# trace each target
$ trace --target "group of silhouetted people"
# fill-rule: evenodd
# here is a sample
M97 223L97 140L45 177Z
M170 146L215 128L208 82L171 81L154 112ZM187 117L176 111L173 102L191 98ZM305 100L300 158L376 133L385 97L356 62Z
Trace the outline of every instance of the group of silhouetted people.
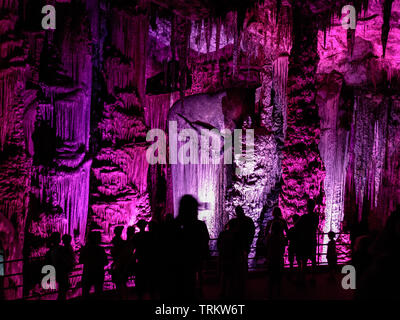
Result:
M69 288L69 278L72 271L76 263L74 250L71 245L72 237L67 234L63 235L61 239L61 236L59 232L53 232L48 240L48 250L45 256L45 264L54 266L56 271L56 281L58 284L58 289L59 293L58 295L58 299L63 300L66 298L66 295ZM62 239L62 245L59 244Z
M355 267L356 273L356 298L361 299L387 299L400 298L399 287L400 289L400 274L398 270L400 263L400 205L395 209L388 218L382 232L378 232L368 229L365 223L353 238L352 245L352 260L351 264Z
M201 280L201 271L205 260L209 255L209 235L206 225L203 221L198 220L198 203L196 199L188 194L181 198L178 216L167 215L162 222L139 220L136 225L139 230L137 233L134 226L128 226L125 241L122 237L124 226L118 226L114 228L114 236L111 242L111 255L112 259L111 272L112 279L121 298L125 297L128 279L134 275L136 292L139 299L143 299L146 295L151 298L160 298L195 299L200 293L198 284ZM101 293L105 274L104 268L108 262L105 250L100 244L100 232L90 232L87 243L80 251L80 261L83 265L83 274L82 278L83 296L88 296L90 288L94 285L96 293Z
M299 268L299 282L304 282L305 268L309 259L314 267L316 263L317 232L318 224L318 217L315 211L315 204L313 200L309 200L307 204L307 213L301 216L296 214L292 216L293 227L289 229L286 220L283 219L281 211L279 207L275 207L272 214L273 218L268 223L265 232L264 242L266 263L269 276L269 288L271 297L279 296L280 292L284 262L285 247L288 246L288 258L291 270L293 268L295 259Z
M134 226L129 226L126 231L126 240L122 237L124 226L114 227L114 236L111 242L111 254L112 262L110 271L112 279L121 298L127 294L127 283L130 277L134 276L136 292L139 299L143 299L146 294L151 298L167 298L194 299L202 295L202 270L205 262L210 255L209 241L210 239L206 224L198 219L199 204L193 196L187 194L181 198L177 218L168 213L162 222L139 220L136 225L138 232ZM285 248L288 244L289 261L292 268L295 257L301 271L310 259L315 266L316 233L318 225L318 217L314 212L314 203L309 201L307 214L300 217L296 215L293 218L293 228L289 229L278 207L273 209L273 217L266 226L264 241L265 247L265 256L269 274L271 294L276 291L278 295L283 271ZM231 219L220 234L217 241L219 278L221 283L221 298L244 298L246 294L246 285L248 269L248 257L251 250L255 232L254 220L246 216L242 207L238 205L235 209L236 216ZM82 295L87 298L93 286L96 294L100 294L104 288L105 268L109 263L105 249L101 244L101 232L93 231L88 234L87 243L80 250L79 263L83 265L82 284ZM56 268L60 299L65 299L68 288L68 278L76 262L71 245L71 236L63 235L63 243L60 247L60 233L52 233L47 258ZM336 253L335 245L329 245L328 254Z
M270 297L276 297L280 295L282 276L284 265L284 261L285 247L288 246L287 250L290 269L293 270L295 260L298 266L297 285L304 285L305 281L306 269L308 261L310 261L315 272L317 253L317 232L319 223L319 219L315 209L315 200L309 199L307 203L307 211L304 215L300 216L295 213L292 217L292 227L288 228L287 222L282 218L282 214L279 207L275 207L272 214L273 218L268 223L265 232L264 242L265 248L265 255L269 278ZM337 258L336 243L335 239L336 235L333 231L328 232L329 241L327 247L327 259L330 272L332 277L334 277L337 269ZM312 272L311 283L315 283L314 272Z
M221 298L243 298L245 294L248 265L248 256L250 252L255 232L255 228L253 220L246 216L242 207L239 206L235 208L236 216L229 221L222 232L220 234L217 241L217 248L219 252L219 271L221 282Z
M202 296L202 272L205 261L210 257L209 236L206 224L198 219L198 211L199 205L196 199L190 195L186 195L181 198L177 218L167 213L162 222L139 220L135 226L129 226L126 231L126 240L122 237L124 226L114 227L114 236L111 242L111 254L112 262L110 272L118 293L124 298L127 293L127 283L130 277L134 276L136 292L139 299L143 299L147 294L150 299L162 298L192 300ZM290 229L279 208L275 207L265 229L264 238L264 254L269 276L270 297L279 297L284 265L284 258L286 245L291 270L296 260L298 267L298 284L304 283L305 269L309 260L315 268L316 256L318 219L313 199L307 202L307 213L301 216L293 215ZM379 237L366 233L359 234L353 241L353 264L357 269L358 297L374 296L378 289L389 287L394 290L400 282L396 267L400 261L399 249L400 241L400 209L396 209L388 219L385 229ZM235 209L236 216L229 220L217 241L219 276L221 288L220 298L244 298L246 294L246 285L248 269L248 257L251 250L255 232L254 220L246 216L242 207L238 205ZM82 296L88 297L92 286L99 295L103 289L106 267L109 263L105 248L101 245L101 232L93 231L88 234L87 243L80 249L79 263L83 265L82 284ZM76 263L75 253L71 245L71 236L65 234L62 238L58 232L54 232L49 239L48 245L49 249L45 257L47 263L56 267L56 278L59 288L59 299L65 299L69 286L69 278ZM336 235L332 231L328 233L327 256L328 265L333 279L337 268ZM383 285L381 279L386 279Z

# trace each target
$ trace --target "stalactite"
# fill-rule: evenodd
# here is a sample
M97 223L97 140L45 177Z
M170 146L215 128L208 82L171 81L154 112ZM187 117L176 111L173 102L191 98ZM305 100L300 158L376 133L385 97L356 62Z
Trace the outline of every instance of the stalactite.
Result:
M157 128L161 129L165 131L167 122L167 116L170 108L179 98L176 92L169 94L165 94L153 96L146 96L146 109L145 113L146 125L150 128Z
M215 60L218 61L219 61L219 55L218 57L219 52L221 36L221 29L222 25L221 23L221 19L217 19L216 24L216 42L215 46L216 50L215 49L216 55Z
M279 16L281 11L282 1L283 0L277 0L276 11L276 24L278 24Z
M377 95L372 99L363 94L356 97L356 105L354 117L355 125L353 134L354 136L354 184L357 197L355 202L360 217L363 207L365 207L372 211L376 207L382 179L382 171L386 154L386 145L387 115L388 110L387 101L383 100L381 96ZM364 159L369 158L372 160L365 162ZM365 198L364 195L369 193L369 197Z
M39 173L38 177L40 192L39 199L42 203L46 203L51 199L54 210L57 206L61 210L54 214L50 211L44 212L39 221L34 221L30 227L30 232L38 236L47 237L49 232L59 231L62 234L79 235L75 240L83 244L85 240L85 236L88 205L89 183L91 160L85 162L82 166L76 169L76 171L70 172L55 171L43 174Z
M99 148L93 162L92 171L91 209L92 213L89 218L89 225L98 225L104 232L104 240L108 241L112 238L114 226L119 224L130 225L135 224L140 219L151 220L150 200L148 184L149 178L149 165L146 159L146 151L148 146L145 141L148 128L156 124L154 120L163 115L156 113L151 102L145 94L146 85L147 41L149 30L150 18L147 6L129 10L119 8L117 4L112 4L111 31L106 58L104 62L104 74L107 94L112 98L106 102L102 100L104 106L96 129L99 136ZM176 60L177 47L175 18L173 18L170 40L172 50L171 59ZM161 61L167 87L173 79L169 77L170 68L176 64L168 64L167 58ZM150 114L154 119L149 118ZM157 123L161 122L162 117Z
M147 174L148 164L146 160L146 148L138 146L134 148L130 147L123 148L120 150L115 150L108 148L103 148L95 160L111 163L114 165L116 170L110 170L110 173L106 170L96 168L94 169L95 175L98 174L97 178L102 182L109 186L101 187L106 189L109 187L114 188L117 193L121 191L126 184L134 185L141 193L145 193L147 186ZM110 179L117 177L118 180L122 175L124 180L121 185L116 184L115 186L99 178ZM112 190L108 190L108 195L112 194L115 195Z
M21 85L24 81L24 75L26 71L21 68L10 68L0 73L0 97L1 95L0 104L1 117L0 136L0 150L3 150L6 143L7 137L11 135L13 130L13 124L16 120L16 116L13 110L12 106L16 104L15 98L16 98L14 89Z
M0 0L0 8L4 9L15 10L17 9L18 5L18 1L16 0Z
M187 88L188 79L190 76L188 70L189 70L188 65L188 56L191 33L192 26L191 21L185 20L179 20L177 24L178 29L176 43L178 51L178 57L179 61L178 65L180 69L175 71L178 73L179 88L180 96L182 103L184 102L185 94L186 86ZM209 44L208 44L207 54L208 56Z
M326 174L324 181L325 197L325 213L324 221L321 222L323 232L333 231L337 233L342 231L342 222L344 218L344 198L346 182L346 172L348 164L349 134L348 128L342 126L340 116L341 112L341 96L343 80L340 74L333 72L325 77L318 91L317 103L319 107L319 112L321 119L321 138L319 144L320 153L325 166Z
M274 104L273 113L273 123L272 127L276 134L276 140L277 138L279 153L283 146L284 138L286 134L287 121L286 120L286 110L287 100L286 95L287 89L288 67L289 60L288 56L284 55L279 57L274 61L273 68L273 89L275 94L273 104Z
M381 38L383 50L382 57L385 57L386 50L386 46L390 29L390 21L392 8L393 0L384 0L383 10L384 22L382 26L382 33Z
M26 100L28 110L25 120L25 131L27 135L28 149L33 158L35 166L33 172L31 202L38 203L29 210L26 234L43 240L37 247L27 242L24 249L27 257L43 254L45 250L44 239L54 230L75 237L75 244L84 244L88 211L89 189L89 181L91 161L86 158L86 153L89 149L90 115L92 84L92 54L90 46L90 34L85 3L75 2L70 4L61 4L64 14L60 20L56 31L47 33L42 46L40 36L29 41L34 46L30 51L42 50L41 54L35 53L43 65L37 66L40 71L36 79L39 93L30 92L31 97ZM48 159L44 160L46 153Z
M139 98L143 104L145 99L146 81L146 62L147 46L147 42L149 26L149 18L146 12L146 14L135 17L135 29L136 35L134 43L135 51L135 58L134 56L136 75L136 85Z
M168 180L167 173L168 175L168 165L163 165L157 164L149 167L150 173L149 189L151 187L151 198L150 202L153 212L157 212L161 215L163 212L159 212L160 207L164 208L164 213L167 212L173 212L172 190L165 190L165 181ZM166 94L146 97L146 103L145 116L146 124L149 128L156 129L160 129L166 132L167 130L167 118L170 107L177 101L180 99L180 94L175 92ZM168 192L171 192L171 198L168 197ZM155 217L159 219L160 217Z
M355 29L348 29L347 32L347 45L348 51L351 57L353 56L354 47L355 39Z
M233 34L234 39L233 50L233 58L232 75L234 79L237 76L240 51L240 33L238 29L238 13L235 13L234 18L233 29L234 27Z
M0 152L1 156L0 163L0 224L1 244L4 260L18 260L23 258L23 249L25 238L25 227L28 210L29 195L31 184L32 161L27 154L27 147L24 129L24 118L31 92L26 87L26 83L30 78L31 67L28 62L26 49L28 45L18 33L17 25L18 19L18 1L6 0L0 2L0 9L5 11L0 15L0 58L1 62L0 71ZM2 291L2 299L22 299L22 279L19 275L23 270L22 260L20 262L8 263L3 264L4 274L9 276L2 277L2 287L10 289Z
M64 141L73 141L78 145L83 145L88 146L89 139L90 107L90 102L86 97L81 94L78 94L76 100L70 101L60 100L62 101L56 101L54 105L54 119L57 136Z
M206 51L207 57L210 51L210 47L212 34L212 29L213 25L211 19L207 19L203 21L204 27L205 37L206 47Z
M212 238L217 237L221 227L220 220L224 216L223 204L225 174L223 162L214 165L210 159L209 163L190 164L183 164L179 162L176 164L171 164L171 170L174 212L176 217L178 212L179 202L180 198L185 194L191 194L198 198L199 201L204 204L199 214L199 219L204 220L207 224L208 229ZM227 94L223 92L212 95L197 95L186 98L183 107L180 101L176 102L169 112L168 121L177 121L177 132L187 128L196 128L200 131L203 127L197 127L196 121L200 121L220 130L224 129L224 115L222 109L222 98ZM179 142L175 151L179 150L185 142ZM214 150L220 155L223 145L220 145L221 150ZM169 128L169 135L172 135L171 128Z
M124 76L127 77L134 77L135 84L140 98L144 102L145 92L145 75L146 65L145 61L147 46L147 38L149 27L149 17L147 11L143 15L142 13L132 16L123 10L114 7L112 11L111 30L112 43L123 55L125 60L135 62L134 69Z
M376 224L378 229L383 227L383 226L391 212L396 209L396 207L400 202L399 192L400 180L400 174L399 176L398 171L400 160L400 150L398 141L400 140L400 132L397 128L400 117L400 102L398 97L394 96L389 102L387 114L387 127L385 140L385 158L384 165L382 169L382 182L379 187L378 200L375 217Z
M196 46L196 51L198 54L199 56L200 52L201 38L202 21L199 20L194 22L194 27L195 31L194 42Z
M173 62L176 58L176 41L175 43L176 37L176 31L177 17L175 16L174 15L171 19L171 28L170 41L171 55L171 59Z

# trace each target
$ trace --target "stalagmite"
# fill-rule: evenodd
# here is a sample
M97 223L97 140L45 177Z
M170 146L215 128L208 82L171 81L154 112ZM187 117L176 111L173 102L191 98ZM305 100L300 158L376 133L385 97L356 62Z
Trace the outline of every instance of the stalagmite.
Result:
M171 164L171 171L173 183L173 190L174 212L176 217L179 207L179 201L182 196L186 194L191 194L195 196L202 205L199 214L199 219L206 221L211 237L214 238L218 236L218 233L224 221L223 199L224 195L225 170L223 164L222 158L220 164L213 164L211 160L206 164L182 164L179 162L176 164ZM172 107L168 117L168 121L177 121L177 125L178 132L185 128L194 128L198 131L205 128L195 123L204 123L217 129L221 132L224 127L224 117L222 109L222 98L227 94L223 92L215 95L194 96L185 99L184 105L179 101ZM178 142L177 149L179 150L184 143ZM215 150L216 154L221 154L221 150ZM208 112L204 112L206 107Z

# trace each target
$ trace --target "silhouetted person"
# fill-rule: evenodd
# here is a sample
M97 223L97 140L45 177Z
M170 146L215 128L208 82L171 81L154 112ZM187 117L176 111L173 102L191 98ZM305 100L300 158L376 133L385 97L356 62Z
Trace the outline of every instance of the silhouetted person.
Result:
M59 287L58 300L65 300L67 292L69 288L69 277L76 263L75 258L75 254L73 249L71 245L72 238L69 234L65 234L62 238L63 245L59 247L57 257L57 262L56 277Z
M279 207L275 207L272 213L273 219L269 220L266 227L266 241L267 243L270 236L271 238L272 232L272 226L276 225L275 226L276 229L274 235L278 235L284 237L288 233L288 229L286 220L282 218L282 213L280 208Z
M45 264L54 266L56 269L56 273L57 271L57 256L59 252L61 237L60 233L58 232L53 232L48 239L48 246L49 250L47 252L45 256Z
M160 232L160 284L161 288L160 293L161 298L176 298L178 295L177 289L178 275L177 269L178 270L180 266L180 256L181 254L179 246L181 245L179 235L180 229L172 214L166 214L164 221L161 225Z
M121 251L124 246L125 242L122 238L122 234L124 227L122 226L116 226L114 229L114 236L111 242L113 247L112 247L111 251L111 255L114 257L118 257L119 256Z
M337 269L337 253L336 249L335 232L331 231L327 233L330 240L328 243L327 254L327 259L330 272L331 276L334 280Z
M268 222L266 230L266 253L267 265L270 281L269 279L270 296L274 298L275 292L278 296L280 294L280 290L282 275L284 264L284 255L286 243L285 235L288 231L287 223L282 217L281 211L279 207L275 207L273 211L273 218Z
M149 277L148 282L149 288L149 292L152 299L155 299L157 294L159 293L159 283L161 279L160 275L161 251L160 243L161 241L161 228L158 222L151 220L148 225L149 227L149 250L150 254L149 259Z
M400 261L400 210L399 206L390 216L387 221L383 231L374 244L371 246L370 251L372 255L372 261L357 285L357 297L365 299L400 299L399 286L400 288L400 275L399 271Z
M290 269L292 270L294 266L294 261L296 257L297 266L298 264L296 254L298 241L297 236L296 227L296 223L299 219L299 215L295 214L292 216L293 226L293 227L289 229L287 234L288 246L288 258L290 265Z
M242 237L245 244L245 249L247 253L247 255L250 253L251 247L255 233L255 226L253 220L249 217L246 216L242 207L238 205L235 209L236 217L231 220L236 219L237 219L239 223L239 233L241 237Z
M134 236L136 232L136 231L134 226L129 226L127 229L127 239L126 241L132 245L134 242Z
M217 245L219 253L219 267L221 282L221 298L243 298L245 293L245 284L246 278L245 276L247 268L247 254L246 250L247 243L243 241L243 239L240 234L240 228L238 219L233 219L228 222L225 230L221 232L218 238Z
M114 230L114 236L111 242L112 242L111 255L113 260L112 269L112 279L116 286L116 288L119 294L123 294L122 290L126 287L127 277L128 255L127 250L128 249L125 240L122 239L122 234L124 227L122 226L117 226Z
M353 251L357 238L359 238L360 236L364 236L368 235L368 223L365 221L368 220L364 218L361 222L352 224L350 228L350 234L351 248Z
M139 232L135 234L134 240L135 246L135 250L136 268L135 285L139 299L142 299L145 293L148 293L150 289L149 283L151 274L150 272L151 256L151 240L149 232L146 232L147 222L144 220L139 220L137 223L137 227L139 228Z
M246 271L244 275L244 283L248 282L247 281L248 262L247 259L250 252L255 233L255 226L253 220L249 217L246 216L244 211L241 206L236 206L235 211L236 216L229 221L237 220L238 229L237 233L241 240L241 243L243 243L245 249L246 263ZM245 290L247 288L244 288L244 292Z
M206 224L202 221L198 220L198 202L192 195L184 195L180 201L179 212L176 220L179 228L179 257L180 265L178 265L177 273L178 277L177 282L178 294L181 299L186 299L193 300L196 296L196 281L197 277L201 277L202 265L209 254L209 235Z
M136 270L136 260L134 255L135 243L135 233L136 231L134 226L129 226L127 229L126 252L128 257L127 276L128 277L130 277L134 275Z
M44 264L46 265L50 265L54 267L56 272L55 277L56 277L56 281L58 284L58 270L61 269L58 259L60 246L61 236L59 232L52 232L50 236L47 240L48 251L46 252L45 257Z
M103 247L100 246L101 240L101 236L100 232L94 231L89 233L88 238L87 244L81 248L79 263L83 264L82 285L82 292L84 297L88 297L90 292L91 287L94 286L96 295L101 294L103 290L104 278L105 273L104 268L108 262L106 253Z
M300 270L301 281L303 281L305 276L305 269L306 269L308 260L311 260L313 268L313 270L316 266L316 251L317 241L316 234L319 222L318 215L314 212L315 204L313 200L309 199L307 203L307 213L299 218L298 222L296 224L296 231L298 236L298 240L297 251L296 255L299 259L298 258L298 263L300 263Z
M371 244L373 243L374 239L371 235L364 235L357 237L354 241L352 256L352 262L351 264L355 267L356 271L356 283L360 283L360 280L363 276L365 272L372 263L372 255L370 251Z

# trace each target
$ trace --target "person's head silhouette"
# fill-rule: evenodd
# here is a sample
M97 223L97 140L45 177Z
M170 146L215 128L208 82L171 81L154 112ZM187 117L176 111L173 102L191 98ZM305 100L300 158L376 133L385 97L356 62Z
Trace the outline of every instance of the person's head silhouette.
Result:
M243 210L242 206L236 206L235 210L236 216L240 218L245 216L244 210Z
M281 209L279 207L275 207L273 210L273 213L272 214L275 219L281 218L282 216Z
M98 231L91 231L88 236L88 243L92 245L99 245L101 242L101 233Z
M330 240L334 240L335 236L335 232L331 231L329 233L328 231L328 236Z
M299 220L300 216L298 214L294 214L292 217L293 224L294 224Z
M156 232L159 230L158 226L159 228L158 222L154 221L156 220L151 220L148 224L149 228L148 228L150 232Z
M391 213L391 214L387 220L383 231L385 238L392 239L389 241L397 244L399 239L400 239L400 211L396 210Z
M227 230L228 230L232 232L236 232L240 229L239 228L240 221L236 220L237 219L233 219L229 221L227 225Z
M191 195L187 194L182 197L180 201L178 217L177 217L180 222L184 224L192 222L197 220L198 214L198 201Z
M133 226L129 226L127 229L127 239L132 239L133 235L134 237L135 231L135 227Z
M147 222L144 220L142 219L137 222L137 227L139 228L140 232L144 232L147 225Z
M72 237L68 234L64 234L62 238L62 243L63 241L64 246L69 246L71 245Z
M54 232L50 235L49 240L49 246L52 247L57 246L59 245L61 240L61 236L59 232Z
M117 237L121 237L124 227L122 226L118 226L114 228L114 235Z

